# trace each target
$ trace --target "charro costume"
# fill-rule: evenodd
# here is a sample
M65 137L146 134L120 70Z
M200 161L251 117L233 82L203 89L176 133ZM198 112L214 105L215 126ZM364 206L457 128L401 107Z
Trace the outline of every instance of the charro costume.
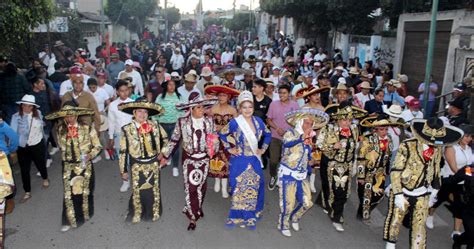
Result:
M365 116L365 111L359 108L349 105L348 102L343 102L341 105L337 104L330 105L324 110L329 114L331 119L337 122L331 123L321 129L316 143L322 152L320 173L322 184L321 196L322 206L328 213L334 225L339 224L343 224L344 220L343 215L344 206L348 198L350 193L351 173L353 162L355 158L355 151L359 136L358 125L352 124L347 128L341 128L337 123L338 120L345 119L353 120ZM338 141L343 146L339 149L333 148Z
M410 248L426 248L426 231L425 224L428 213L430 194L435 197L440 186L440 161L442 157L442 146L455 143L463 137L463 132L457 128L449 126L444 126L442 121L436 117L429 120L416 119L412 121L411 130L415 137L407 140L401 143L391 170L391 187L389 205L389 210L385 222L383 239L387 241L386 248L393 249L398 239L400 227L406 214L412 214L410 228Z
M390 159L392 155L393 147L392 138L388 134L382 137L375 130L373 133L364 138L359 149L357 163L357 179L363 181L363 183L358 183L359 207L357 213L358 218L369 220L371 212L382 199L384 195L385 181L385 176L389 173L390 165ZM371 117L364 119L361 123L362 126L367 128L394 127L396 126L403 127L404 123L393 122L387 119L388 117L384 115L380 115L380 117Z
M196 93L191 93L188 103L179 104L175 107L182 110L189 110L189 114L183 117L179 118L170 140L168 147L163 153L165 159L170 158L181 142L182 146L182 156L185 196L185 204L183 212L191 222L187 230L194 230L196 221L204 216L202 206L207 188L207 177L209 170L209 166L210 158L217 152L219 144L218 139L212 119L206 116L199 118L194 118L191 109L198 106L213 106L217 101L217 99L205 99L201 97Z
M281 185L279 189L280 205L280 213L278 223L278 229L286 236L291 236L289 230L290 222L292 222L293 230L299 231L299 221L305 212L313 206L309 182L307 179L308 173L310 172L309 161L311 161L312 140L311 137L305 138L302 126L305 119L309 119L313 121L313 129L318 129L327 124L329 120L329 116L321 110L306 108L287 113L285 117L288 123L294 127L285 132L283 136L283 144L282 159L280 163L278 175Z
M77 228L92 217L94 213L93 197L95 185L95 177L92 160L101 152L102 147L99 140L99 137L94 127L80 123L77 120L75 124L69 124L65 122L58 127L58 143L61 153L63 164L63 177L64 194L62 218L63 231L67 231L70 227ZM77 116L93 115L95 111L85 108L75 107L66 102L62 109L45 117L47 120L51 120L71 116ZM90 160L84 160L87 156Z
M7 156L5 152L0 150L0 248L4 248L5 226L5 221L4 216L5 218L6 197L13 193L14 187L15 187L12 172Z
M158 157L161 153L162 148L167 144L168 140L165 130L154 120L149 119L141 123L137 122L135 117L132 122L122 127L122 132L120 140L119 165L121 174L127 173L131 183L131 189L132 193L129 204L129 211L126 220L136 224L142 220L150 220L155 221L160 218L161 212L160 175L160 170ZM140 109L144 109L148 111L148 117L161 114L164 111L160 105L153 103L141 101L136 101L119 104L118 109L126 113L134 115L134 110Z

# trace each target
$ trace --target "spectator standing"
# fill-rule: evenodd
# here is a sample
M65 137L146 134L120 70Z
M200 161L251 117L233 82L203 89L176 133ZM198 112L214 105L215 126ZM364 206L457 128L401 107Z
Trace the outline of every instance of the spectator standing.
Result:
M144 89L142 77L139 72L134 69L133 66L134 62L130 59L129 59L125 61L125 70L121 71L118 75L119 80L120 79L124 79L128 77L129 77L133 80L131 82L134 86L134 91L133 93L138 95L140 96L144 96Z
M18 74L15 64L11 63L6 64L3 76L0 82L0 103L1 109L5 115L5 122L10 123L12 115L17 112L18 108L16 102L21 100L21 99L25 94L29 94L32 90L31 86L23 75Z
M268 186L269 190L273 190L276 186L277 180L278 167L280 162L281 157L282 145L282 137L286 130L292 127L286 122L285 115L287 113L299 109L298 103L290 99L290 86L286 85L281 85L278 89L279 96L279 100L271 102L268 112L267 117L267 122L271 129L272 138L269 149L270 153L270 174L271 178Z
M116 82L117 82L119 73L125 70L125 66L124 62L120 61L119 56L116 52L115 54L111 54L110 59L111 57L111 62L108 64L106 68L109 76L109 79L108 79L112 86L115 86Z

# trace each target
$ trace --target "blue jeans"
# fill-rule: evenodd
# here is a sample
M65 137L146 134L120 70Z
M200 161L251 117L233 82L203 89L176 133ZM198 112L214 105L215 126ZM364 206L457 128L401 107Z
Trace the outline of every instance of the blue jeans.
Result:
M174 167L178 167L180 164L181 149L179 145L178 146L178 147L172 156L171 165ZM160 124L166 132L168 136L168 139L171 139L176 123L160 123Z
M433 112L435 105L435 101L428 101L426 111L426 115L423 117L426 119L430 118L433 114Z

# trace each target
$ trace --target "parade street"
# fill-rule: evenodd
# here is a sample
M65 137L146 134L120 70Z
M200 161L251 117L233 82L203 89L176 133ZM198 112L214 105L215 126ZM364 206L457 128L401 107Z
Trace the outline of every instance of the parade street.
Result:
M41 178L32 175L33 197L23 205L18 202L23 194L21 183L17 185L17 205L13 213L7 216L6 225L6 248L18 249L29 248L197 248L313 248L348 248L355 249L384 248L383 225L387 204L386 199L372 212L372 222L369 226L355 219L358 202L354 189L346 206L345 215L345 232L339 233L333 228L329 219L316 204L302 219L300 232L293 232L293 237L287 239L277 230L278 208L278 187L273 191L265 190L265 206L262 219L258 224L255 232L240 228L229 230L224 225L230 205L230 199L222 199L221 194L213 191L213 179L208 179L208 191L204 203L205 216L199 223L195 231L186 231L188 220L181 212L184 202L183 177L172 177L171 167L163 169L161 177L161 189L163 209L162 217L156 222L144 222L134 225L125 221L130 193L119 193L120 182L117 161L101 161L95 165L96 181L94 210L95 214L90 221L77 229L73 229L65 233L60 232L63 194L59 153L54 156L54 164L49 168L51 185L46 191L40 188ZM427 248L450 248L452 242L449 236L452 224L451 216L445 207L440 207L435 214L435 230L428 230L428 241ZM398 246L402 248L408 248L408 230L402 227ZM13 168L17 180L20 178L18 167L16 164ZM265 173L268 181L268 169ZM31 174L37 174L34 169ZM315 185L319 188L319 182Z

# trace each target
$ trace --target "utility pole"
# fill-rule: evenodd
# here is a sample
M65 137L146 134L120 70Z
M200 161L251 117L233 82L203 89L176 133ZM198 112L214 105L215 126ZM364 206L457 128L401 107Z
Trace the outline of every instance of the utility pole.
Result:
M433 53L434 51L436 32L436 27L438 7L438 0L433 0L432 5L430 30L429 35L428 47L426 64L425 73L424 86L423 103L424 113L424 117L427 118L429 114L427 112L428 101L429 99L430 85L431 81L430 80L432 68Z
M287 18L288 19L286 15L284 17L284 38L286 41L287 32L287 28L288 22ZM284 5L286 8L287 1L288 0L284 0Z
M168 0L164 0L164 6L165 22L165 41L168 42L168 17L167 8Z
M103 0L100 0L100 15L101 19L100 28L100 43L102 44L104 41L105 35L105 31L104 8L104 4Z

